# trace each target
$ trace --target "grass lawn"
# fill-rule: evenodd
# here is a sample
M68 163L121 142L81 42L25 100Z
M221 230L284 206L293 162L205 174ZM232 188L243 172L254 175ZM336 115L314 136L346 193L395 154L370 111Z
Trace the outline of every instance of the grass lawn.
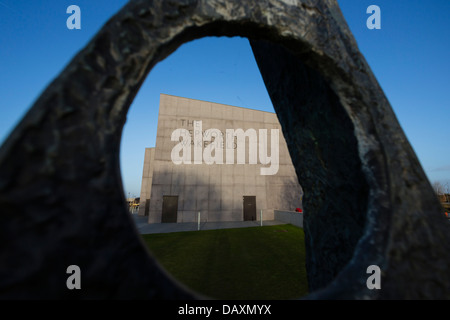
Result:
M305 265L305 257L304 234L302 229L292 225L272 226L199 231L141 235L152 253L169 273L192 290L212 298L221 299L290 299L299 297L307 294L307 283Z

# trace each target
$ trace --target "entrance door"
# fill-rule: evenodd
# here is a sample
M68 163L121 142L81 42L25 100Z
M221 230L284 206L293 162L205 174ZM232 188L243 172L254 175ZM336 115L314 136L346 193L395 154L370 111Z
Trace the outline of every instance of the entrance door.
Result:
M251 221L256 220L256 196L244 196L243 199L244 220L245 221Z
M178 196L163 196L163 202L162 215L161 222L164 223L176 223L177 221L178 200Z

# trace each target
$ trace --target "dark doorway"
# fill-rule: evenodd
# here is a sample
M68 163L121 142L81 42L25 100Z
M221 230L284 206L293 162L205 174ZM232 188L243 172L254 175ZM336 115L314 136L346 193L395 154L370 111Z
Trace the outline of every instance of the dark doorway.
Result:
M252 221L256 220L256 196L243 196L243 203L244 217L244 221Z
M177 221L178 200L178 196L163 196L163 200L162 217L161 222L164 223L176 223Z

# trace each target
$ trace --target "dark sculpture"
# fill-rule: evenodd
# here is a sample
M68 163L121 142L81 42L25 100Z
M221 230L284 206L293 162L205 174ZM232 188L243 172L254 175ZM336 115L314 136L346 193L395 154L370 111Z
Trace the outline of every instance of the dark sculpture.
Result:
M277 113L301 184L304 190L305 230L307 245L307 269L312 299L438 299L450 297L450 232L437 199L385 96L360 52L335 0L262 1L194 0L135 0L130 2L104 26L94 38L46 89L0 149L0 231L2 248L0 252L0 298L108 298L193 299L199 297L174 281L161 269L144 247L126 210L119 168L120 139L128 108L151 68L185 42L205 36L241 36L249 38L263 77ZM82 290L68 290L66 268L74 263L82 269ZM377 265L382 269L381 290L369 290L366 285L368 265Z

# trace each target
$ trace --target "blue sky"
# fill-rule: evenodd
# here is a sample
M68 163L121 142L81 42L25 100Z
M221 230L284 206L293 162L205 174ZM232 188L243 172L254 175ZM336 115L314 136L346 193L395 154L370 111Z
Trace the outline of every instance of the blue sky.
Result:
M337 0L364 56L367 60L390 102L405 132L430 180L450 184L450 82L448 78L450 71L450 32L448 15L450 11L450 0ZM46 86L64 67L79 50L83 48L107 20L128 1L122 0L48 0L42 1L0 0L0 93L2 98L0 105L0 144L4 141L10 132ZM247 38L231 38L205 38L185 44L151 71L131 107L123 133L121 149L121 165L126 195L139 196L145 147L154 146L160 93L169 94L268 111L274 111L255 62ZM370 30L366 27L367 7L374 4L381 8L381 30ZM74 4L81 8L81 30L67 30L67 7Z

